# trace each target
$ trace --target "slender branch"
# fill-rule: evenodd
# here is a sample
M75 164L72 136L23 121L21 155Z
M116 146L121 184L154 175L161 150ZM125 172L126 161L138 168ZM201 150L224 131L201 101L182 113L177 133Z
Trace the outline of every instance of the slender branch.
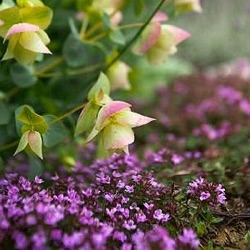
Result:
M99 67L100 69L103 65L103 63L99 63L97 64L91 65L87 67L77 69L73 70L69 70L67 71L67 75L74 75L86 73L89 73L98 69Z
M50 125L56 123L64 119L77 111L83 108L86 104L84 104L86 103L82 104L74 108L61 116L56 118L47 124Z
M64 61L64 59L61 55L60 57L56 58L52 62L45 66L41 69L36 72L36 76L41 77L39 76L43 77L45 75L42 73L47 72L51 70L60 64Z
M157 12L158 12L165 2L167 0L161 0L160 2L155 9L148 19L141 27L135 35L126 45L112 61L106 65L105 70L107 70L109 68L123 55L130 47L139 37L143 31L147 26L153 18Z
M20 140L15 140L17 141L14 141L8 144L6 144L0 147L0 152L4 151L17 145L19 141Z

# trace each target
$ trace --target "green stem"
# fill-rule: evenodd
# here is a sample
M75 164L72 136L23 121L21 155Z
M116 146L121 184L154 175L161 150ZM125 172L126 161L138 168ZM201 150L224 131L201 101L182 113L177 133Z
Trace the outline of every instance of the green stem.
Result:
M56 123L64 119L77 111L83 108L86 104L84 104L86 103L82 104L74 108L61 116L56 118L47 124L50 125Z
M15 140L17 141L14 141L8 144L6 144L0 147L0 152L4 151L17 145L19 141L20 140Z
M155 15L160 9L165 2L167 0L161 0L160 2L155 9L148 19L141 27L135 35L126 45L112 61L106 65L105 70L106 70L112 66L130 47L139 37L143 31L147 26L153 18Z
M36 71L36 76L41 77L43 77L45 72L47 72L53 69L57 66L61 64L64 60L65 59L61 56L57 58L56 58L50 63L39 70Z

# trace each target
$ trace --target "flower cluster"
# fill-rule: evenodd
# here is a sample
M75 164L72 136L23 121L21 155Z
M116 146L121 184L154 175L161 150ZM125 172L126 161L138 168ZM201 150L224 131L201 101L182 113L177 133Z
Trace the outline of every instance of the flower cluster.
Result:
M204 178L200 177L189 184L187 192L191 197L195 199L200 201L200 202L208 204L210 206L217 206L225 203L226 198L225 194L225 190L221 184L218 184L207 182Z
M171 237L164 227L174 223L173 215L177 214L178 206L172 195L172 188L159 183L155 180L150 172L135 171L128 174L120 169L123 161L116 156L114 164L110 161L110 173L99 171L92 183L86 186L82 185L83 178L77 178L74 174L65 178L53 177L47 181L37 177L32 182L17 174L8 174L0 180L0 215L1 221L0 246L21 249L33 248L42 249L48 247L66 249L86 248L91 249L141 249L142 245L146 244L148 249L153 249L156 234L161 233L162 237L158 249L165 249L168 245L175 249L182 249L177 246L187 246L191 249L197 249L199 243L194 232L186 229L176 238ZM122 160L129 165L129 159ZM146 240L139 242L140 238ZM82 175L78 172L77 177Z

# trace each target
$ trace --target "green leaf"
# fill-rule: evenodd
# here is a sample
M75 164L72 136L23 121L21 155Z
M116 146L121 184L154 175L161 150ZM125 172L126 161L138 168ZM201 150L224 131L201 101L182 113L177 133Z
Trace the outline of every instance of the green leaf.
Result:
M72 34L71 34L66 40L63 47L63 55L68 65L72 67L77 67L85 65L87 65L89 61L88 54L87 50L88 51L90 49L91 45L84 43L77 37Z
M29 160L29 171L28 175L29 179L34 180L35 177L38 176L42 175L43 172L42 163L40 159L36 157L37 158L33 157L30 157Z
M7 127L3 125L1 126L0 127L0 145L4 145L4 144L8 143L9 139L9 135L7 129Z
M84 138L88 138L87 137L93 128L94 127L98 111L99 111L100 107L100 106L94 104L90 102L84 107L77 121L75 132L75 136L76 136L83 133Z
M11 66L10 71L11 77L13 81L18 87L22 88L26 88L32 86L36 84L38 79L37 78L34 74L34 71L32 67L24 66L20 64L16 63Z
M50 124L47 131L42 135L43 139L44 146L48 147L52 147L59 143L63 140L68 136L68 132L63 123L59 121L58 122ZM48 124L57 118L55 117L57 116L49 115L45 115L44 117L46 121Z
M39 0L17 0L17 5L22 8L25 7L40 6L44 6L44 4Z
M0 18L4 23L5 24L1 26L0 32L0 36L4 37L12 25L22 22L21 17L19 13L19 9L16 7L11 7L13 8L8 8L1 11L0 12Z
M70 34L64 43L63 48L63 56L65 60L69 66L74 68L82 66L88 66L91 64L99 63L104 60L104 52L103 46L98 43L83 41L80 40L79 37L72 34Z
M35 7L31 7L21 8L20 10L20 14L22 18L22 22L33 24L38 26L43 30L45 30L50 24L52 20L53 12L49 7L43 6L39 6Z
M250 231L248 231L245 236L246 237L244 237L246 241L248 246L250 246Z
M90 6L92 5L93 1L94 0L77 0L77 9L80 10L87 10L89 7Z
M125 42L125 38L122 32L117 28L113 29L109 34L109 36L110 40L117 44L124 45L126 41Z
M33 130L37 131L42 134L48 129L48 126L46 121L43 116L41 116L35 113L32 108L27 105L23 105L16 110L16 120L17 120L23 124L26 125L21 127L21 132L24 132L28 130ZM19 126L17 123L17 128L19 131L20 127L20 123Z
M110 93L110 85L109 81L107 77L104 73L101 72L97 81L94 85L90 90L87 97L89 101L93 101L97 104L99 104L98 101L100 99L99 96L100 94L104 94L108 96Z
M206 230L206 224L204 222L200 221L200 222L195 223L195 227L198 235L201 236L205 234Z
M3 125L8 124L8 123L10 119L11 113L7 105L3 104L0 104L0 125Z
M137 0L135 1L134 2L134 11L137 16L141 14L144 8L144 0Z
M102 19L104 28L106 29L110 29L112 25L111 24L110 20L110 16L105 12L104 11Z
M0 159L0 173L1 175L4 171L4 162L1 156Z
M210 223L217 224L215 223L219 223L223 221L223 218L221 217L212 217Z
M19 153L20 152L25 149L28 144L28 139L29 131L26 131L22 136L20 140L17 148L14 154L15 155Z

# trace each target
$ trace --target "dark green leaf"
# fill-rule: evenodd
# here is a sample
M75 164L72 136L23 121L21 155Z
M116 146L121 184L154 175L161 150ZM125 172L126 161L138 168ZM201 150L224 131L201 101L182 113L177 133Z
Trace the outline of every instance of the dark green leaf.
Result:
M0 125L3 125L8 124L9 120L10 120L11 112L8 107L8 106L4 104L0 104Z
M144 0L138 0L134 1L134 10L136 15L140 15L142 13L144 6Z
M48 129L48 126L44 117L39 115L35 113L33 109L27 105L24 105L16 109L15 113L16 121L16 126L18 134L20 135L26 131L30 130L34 130L37 131L42 134Z
M28 172L29 179L34 180L35 177L38 176L42 175L43 171L42 163L40 159L36 157L37 158L33 157L30 157L29 160L29 174Z
M89 66L90 64L99 63L104 60L104 56L103 51L106 49L100 43L94 42L81 41L78 36L72 34L70 35L69 35L65 42L63 46L63 56L68 65L71 67Z
M38 79L37 78L34 74L34 71L32 67L24 66L17 63L16 63L12 65L10 69L11 77L14 83L21 88L26 88L36 84Z
M111 24L109 15L108 14L104 12L103 15L103 20L102 18L104 28L109 29L111 28Z
M109 36L112 42L113 41L115 43L122 45L124 45L126 41L125 42L125 38L122 32L117 28L115 29L113 29L109 34Z
M51 124L46 132L42 135L43 139L43 142L44 146L48 147L52 147L59 143L63 140L68 136L68 132L63 123L59 121L55 123L53 123ZM56 119L56 117L52 115L45 115L44 117L46 121L48 124L55 119Z

